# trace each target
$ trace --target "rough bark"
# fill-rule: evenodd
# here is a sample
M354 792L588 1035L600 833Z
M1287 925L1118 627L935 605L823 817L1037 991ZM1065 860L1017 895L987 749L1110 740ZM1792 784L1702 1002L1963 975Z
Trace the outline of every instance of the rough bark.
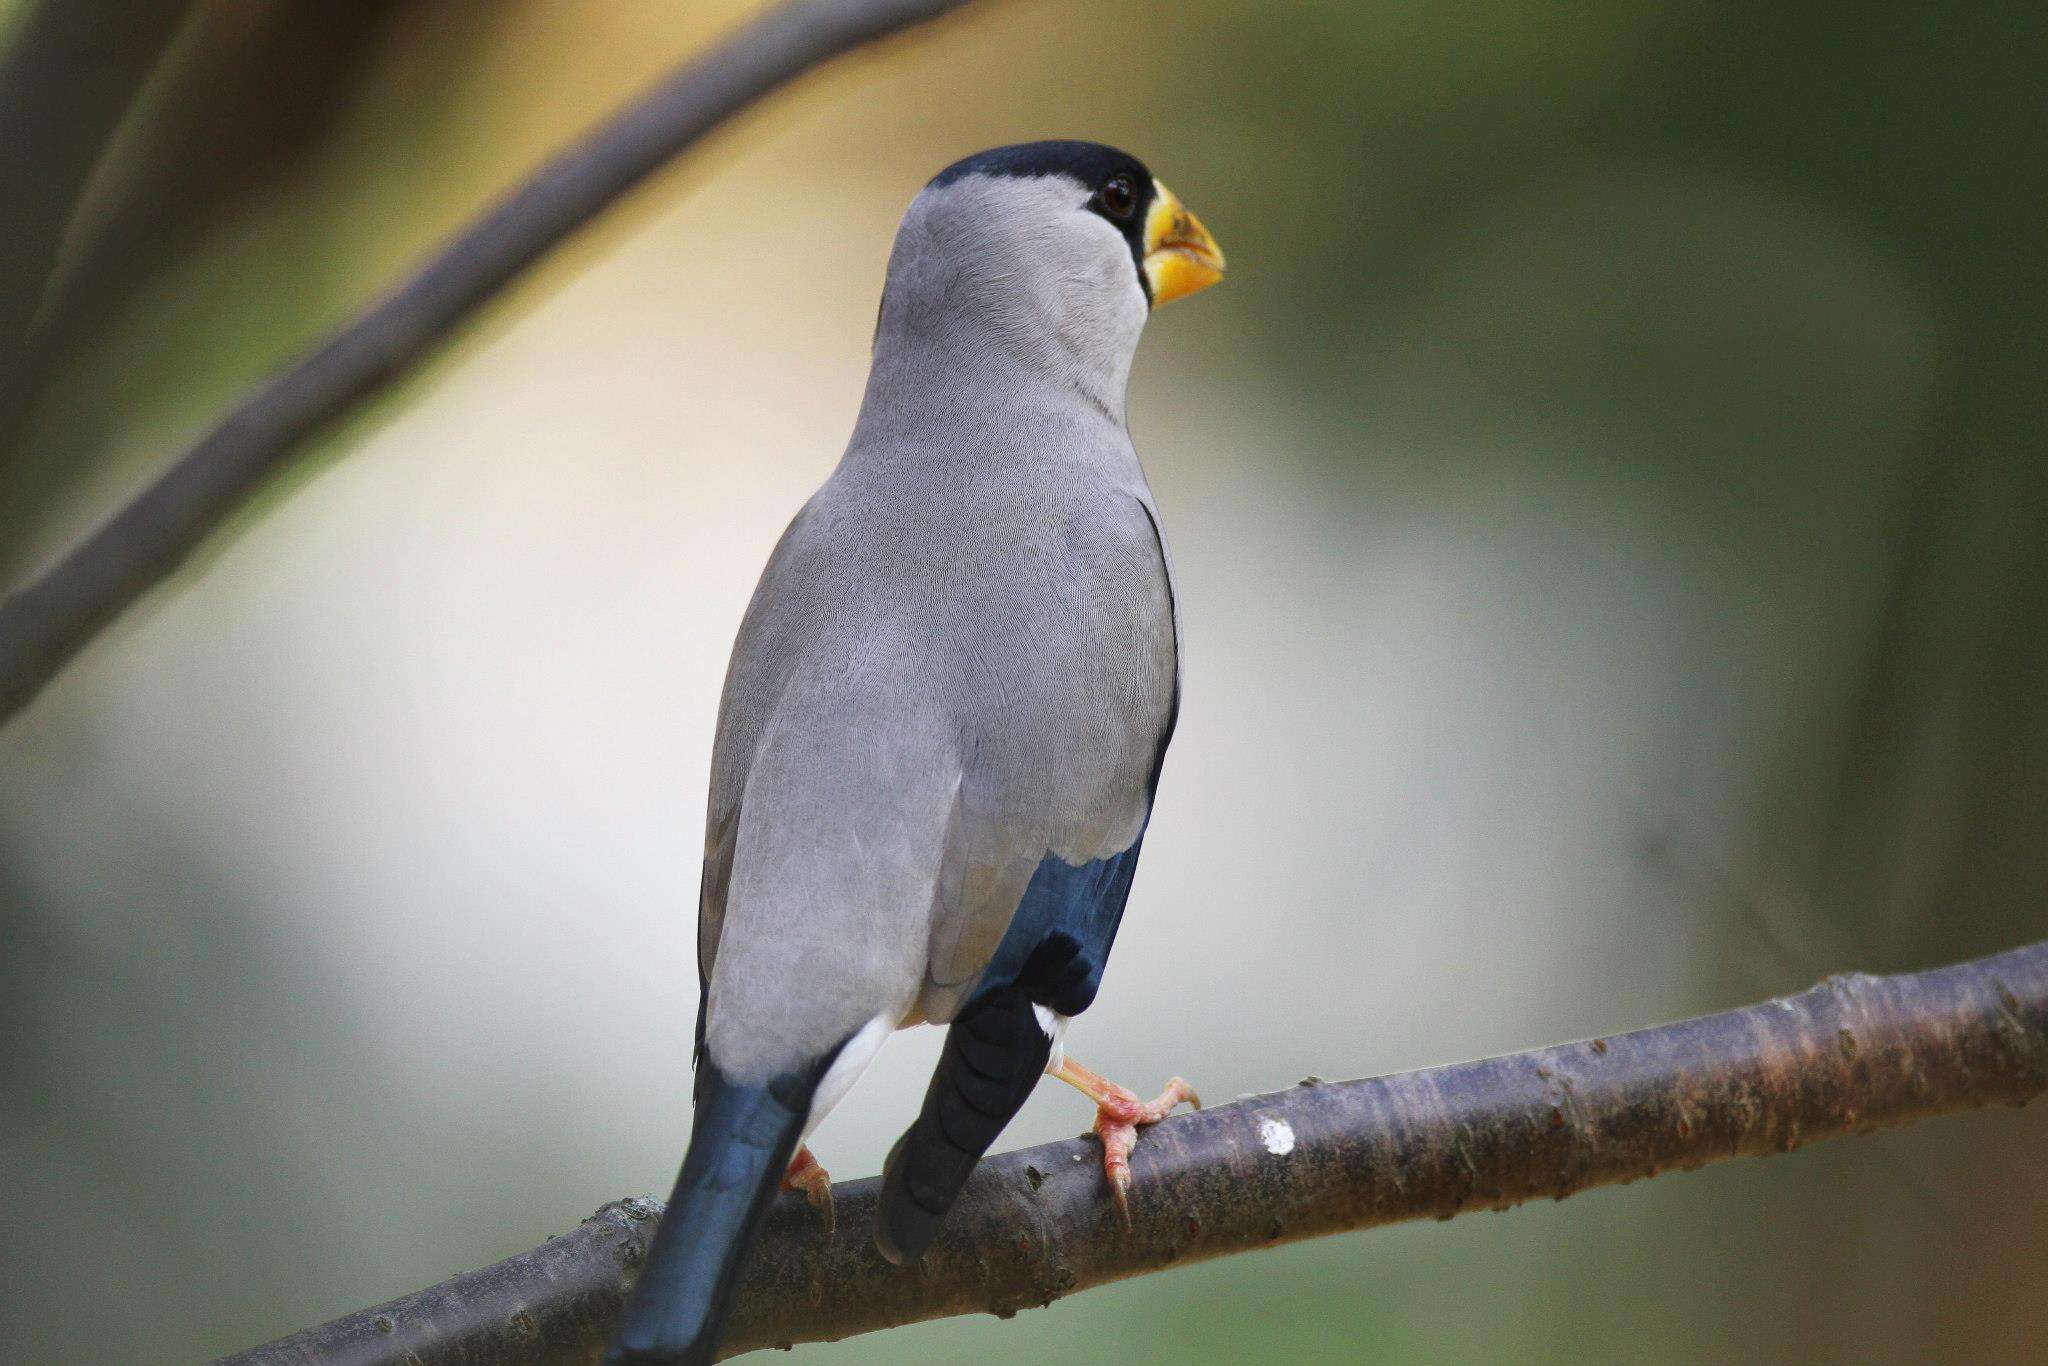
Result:
M619 115L553 160L466 229L414 274L256 391L182 453L158 479L47 571L0 602L0 723L15 714L110 620L179 565L302 441L387 387L517 276L669 160L769 92L834 56L959 7L965 0L800 0L775 7L703 57L679 69Z
M1099 1284L1186 1263L1351 1229L1520 1204L1733 1158L1786 1152L1815 1141L1990 1105L2021 1105L2048 1090L2048 941L1974 962L1898 976L1837 975L1796 996L1631 1033L1370 1080L1316 1083L1170 1119L1144 1132L1133 1155L1132 1226L1120 1224L1102 1186L1099 1149L1091 1137L990 1157L978 1168L934 1249L913 1269L889 1267L869 1241L879 1184L871 1179L836 1185L837 1231L828 1234L801 1198L787 1194L772 1210L748 1269L726 1352L838 1338L943 1316L987 1311L1002 1316ZM657 1201L639 1198L608 1205L578 1229L529 1253L228 1359L230 1366L595 1362L661 1213Z

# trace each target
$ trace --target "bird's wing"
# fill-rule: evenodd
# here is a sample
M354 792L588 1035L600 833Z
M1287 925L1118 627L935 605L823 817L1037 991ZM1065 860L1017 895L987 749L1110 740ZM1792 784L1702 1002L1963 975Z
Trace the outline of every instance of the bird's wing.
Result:
M723 929L747 777L780 691L778 684L789 676L805 643L797 626L810 614L801 610L827 576L819 573L817 541L806 534L812 504L806 504L790 522L771 554L743 618L728 667L713 749L700 894L698 957L701 984L709 983ZM701 1050L703 1025L701 1001L697 1039Z
M1179 650L1170 571L1149 505L1141 499L1142 527L1132 527L1130 504L1112 508L1112 534L1090 536L1068 579L1085 590L1048 621L1069 635L1022 633L1028 641L1063 639L1083 647L1061 657L1040 690L1001 699L966 768L948 827L934 916L933 954L921 1000L927 1018L952 1021L921 1110L885 1163L877 1230L878 1248L899 1263L923 1254L978 1160L1025 1101L1048 1061L1058 1027L1043 1012L1074 1016L1092 1004L1127 901L1161 764L1177 716ZM1031 699L1053 699L1051 708L1035 709Z
M1048 941L1063 940L1074 987L1060 994L1076 1014L1092 998L1122 913L1179 701L1179 632L1171 569L1148 497L1120 498L1101 511L1104 525L1076 529L1085 542L1062 572L1077 590L1061 600L1043 629L1012 632L1006 649L992 645L981 653L994 669L1033 679L1037 688L988 683L982 695L995 701L981 712L988 728L968 743L935 891L932 950L923 1002L926 1018L948 1020L977 988L1018 979L1027 961ZM1052 656L1050 667L1037 671L1017 654L1036 649Z
M925 541L898 526L909 504L835 475L795 518L772 555L741 624L726 682L713 752L699 921L699 1050L749 1081L776 1071L882 1018L894 1026L913 1014L927 965L931 915L948 817L960 784L959 732L944 671L950 666L948 577L915 556Z

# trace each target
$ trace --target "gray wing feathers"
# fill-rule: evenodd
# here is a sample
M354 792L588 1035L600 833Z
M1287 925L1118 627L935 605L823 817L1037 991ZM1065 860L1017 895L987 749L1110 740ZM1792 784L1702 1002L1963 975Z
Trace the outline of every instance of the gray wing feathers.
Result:
M1170 585L1149 514L1138 500L1127 495L1069 510L1058 554L1041 557L1053 566L1018 619L982 640L964 684L969 697L997 701L969 703L980 741L968 762L948 844L927 974L926 1015L949 1019L992 956L1038 863L1050 852L1076 865L1123 850L1137 837L1148 811L1150 777L1176 688L1177 654Z

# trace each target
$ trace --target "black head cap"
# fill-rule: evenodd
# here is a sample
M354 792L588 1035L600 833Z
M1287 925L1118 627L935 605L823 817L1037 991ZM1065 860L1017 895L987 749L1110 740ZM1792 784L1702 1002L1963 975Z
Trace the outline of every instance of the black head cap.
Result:
M959 160L928 181L927 188L940 188L969 176L1024 178L1063 176L1076 182L1088 192L1087 208L1111 223L1129 242L1141 285L1150 299L1150 286L1143 269L1145 221L1155 196L1153 175L1137 157L1104 144L1074 140L1051 140L996 147Z
M972 174L996 177L1033 177L1065 175L1093 188L1119 172L1141 179L1149 186L1151 174L1135 156L1102 144L1075 140L1050 140L997 147L963 158L940 172L928 184L937 188Z

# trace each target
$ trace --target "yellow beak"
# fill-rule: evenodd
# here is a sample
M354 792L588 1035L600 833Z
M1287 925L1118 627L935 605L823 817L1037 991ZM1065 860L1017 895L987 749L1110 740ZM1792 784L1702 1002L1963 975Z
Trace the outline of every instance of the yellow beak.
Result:
M1221 280L1225 267L1224 257L1212 236L1166 187L1154 179L1155 196L1146 218L1143 268L1150 285L1153 307L1195 293Z

